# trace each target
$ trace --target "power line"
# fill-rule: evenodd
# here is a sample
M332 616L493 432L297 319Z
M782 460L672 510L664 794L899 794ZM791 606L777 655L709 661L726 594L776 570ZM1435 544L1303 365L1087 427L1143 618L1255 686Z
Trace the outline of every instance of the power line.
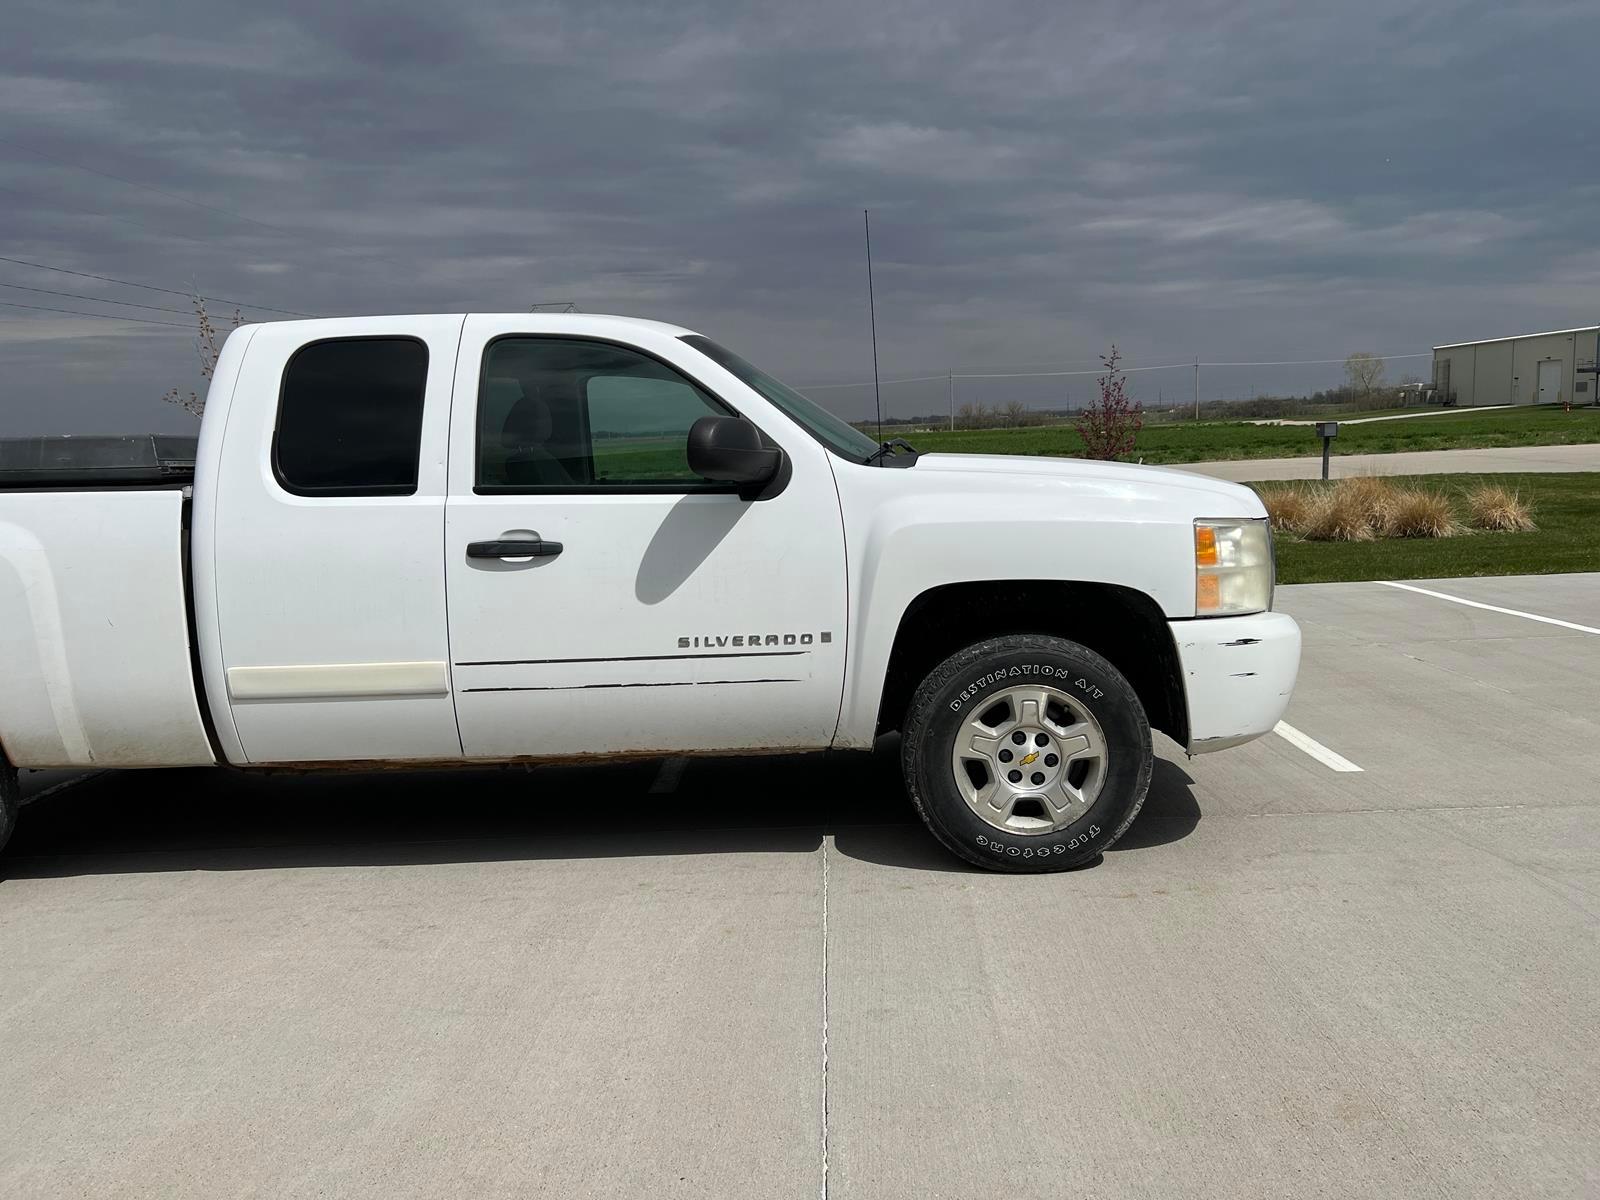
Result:
M1106 374L1103 367L1096 370L984 374L947 372L936 375L895 379L881 381L884 386L928 381L961 380L1004 378L1042 378L1076 376L1094 376ZM798 390L805 392L818 390L873 386L874 380L861 382L817 385L796 385ZM1119 368L1122 372L1126 372L1170 369L1174 366L1191 367L1191 363Z
M0 255L0 261L81 277L90 278L145 290L191 298L195 293L172 289L86 272ZM201 296L200 299L237 307L296 316L309 317L318 315L292 310L288 310L211 296Z
M0 287L47 295L84 300L100 303L131 307L171 313L185 313L191 310L109 299L86 294L65 292L0 282Z
M1107 374L1107 369L1102 367L1097 370L1042 372L991 373L979 374L955 374L956 379L1039 378L1078 376L1097 376ZM1176 363L1137 367L1118 367L1118 373L1131 373L1141 371L1173 369L1179 367L1192 367L1191 363Z
M34 310L133 323L140 323L186 329L192 329L191 324L171 322L111 314L98 314L16 302L0 301L0 305Z
M933 375L881 381L885 385L890 385L951 379L963 380L1019 378L1046 378L1105 375L1104 367L1098 369L1070 371L1034 372L977 373L949 372ZM1189 362L1118 368L1123 373L1180 369L1254 367L1343 364L1346 358L1335 359L1221 362ZM798 386L801 392L872 386L874 381ZM1431 357L1431 351L1405 354L1373 355L1382 360Z
M1267 366L1344 364L1349 356L1343 358L1314 360L1290 360L1275 362L1200 362L1201 367L1242 367ZM1406 358L1432 357L1431 351L1404 354L1373 355L1372 358L1384 360Z
M873 386L875 381L870 380L865 382L815 385L809 385L799 388L804 391ZM932 376L914 377L902 379L882 380L881 385L888 385L928 381L937 379L942 380L948 378L948 373Z

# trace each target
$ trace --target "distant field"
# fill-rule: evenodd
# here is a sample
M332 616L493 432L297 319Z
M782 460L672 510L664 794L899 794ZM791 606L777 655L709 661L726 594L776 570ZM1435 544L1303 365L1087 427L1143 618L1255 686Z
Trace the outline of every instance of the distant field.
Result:
M1334 446L1334 454L1377 453L1445 449L1595 443L1600 441L1600 408L1584 408L1568 413L1553 405L1482 412L1465 411L1430 417L1342 427ZM1311 426L1256 426L1245 421L1150 425L1140 432L1131 460L1159 464L1320 454L1321 443ZM1070 425L973 431L928 431L911 435L919 450L965 453L1077 456L1083 445Z
M1280 533L1274 536L1279 584L1572 572L1600 570L1600 473L1564 473L1560 474L1459 474L1389 477L1393 484L1426 488L1457 496L1474 486L1500 483L1531 502L1538 531L1519 533L1470 532L1446 539L1387 539L1364 542L1315 542ZM1282 483L1254 484L1258 488L1283 487Z

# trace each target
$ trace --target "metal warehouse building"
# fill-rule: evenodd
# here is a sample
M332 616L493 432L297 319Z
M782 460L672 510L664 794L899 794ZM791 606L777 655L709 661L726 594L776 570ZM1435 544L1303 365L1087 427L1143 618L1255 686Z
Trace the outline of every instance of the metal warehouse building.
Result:
M1433 383L1435 395L1442 401L1463 406L1518 405L1570 402L1584 405L1595 401L1598 325L1580 328L1434 346Z

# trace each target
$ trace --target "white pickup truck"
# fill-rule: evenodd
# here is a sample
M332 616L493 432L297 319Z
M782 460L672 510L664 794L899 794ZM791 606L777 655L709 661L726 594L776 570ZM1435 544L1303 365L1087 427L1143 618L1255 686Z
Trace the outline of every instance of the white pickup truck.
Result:
M667 324L605 316L460 314L318 320L243 326L228 337L211 385L192 470L117 473L75 462L65 439L39 470L0 468L0 841L17 820L17 768L389 766L864 749L898 729L907 791L934 835L957 856L1003 871L1048 871L1083 863L1114 842L1139 812L1152 770L1152 726L1194 754L1235 746L1270 731L1286 707L1298 670L1300 630L1273 607L1273 550L1262 504L1247 488L1169 470L1059 459L897 452L870 439L708 338Z

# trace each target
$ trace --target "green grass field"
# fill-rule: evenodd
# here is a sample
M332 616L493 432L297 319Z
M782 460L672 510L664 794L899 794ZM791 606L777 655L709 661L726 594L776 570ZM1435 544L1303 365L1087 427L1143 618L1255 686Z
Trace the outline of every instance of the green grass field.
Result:
M1336 454L1379 453L1422 450L1591 443L1600 442L1600 408L1590 407L1567 412L1552 406L1478 412L1469 411L1343 427L1334 445ZM1238 421L1150 425L1140 432L1131 461L1159 464L1320 454L1321 443L1312 426L1258 426ZM1062 456L1080 455L1083 445L1071 425L989 430L918 432L911 438L920 451Z
M1537 531L1521 533L1470 532L1444 539L1388 539L1365 542L1310 542L1282 533L1274 535L1279 584L1600 571L1600 473L1484 475L1454 474L1392 478L1398 484L1434 489L1455 496L1476 485L1499 482L1532 502ZM1258 488L1282 487L1281 483L1253 484ZM1457 500L1457 512L1464 512L1464 504Z

